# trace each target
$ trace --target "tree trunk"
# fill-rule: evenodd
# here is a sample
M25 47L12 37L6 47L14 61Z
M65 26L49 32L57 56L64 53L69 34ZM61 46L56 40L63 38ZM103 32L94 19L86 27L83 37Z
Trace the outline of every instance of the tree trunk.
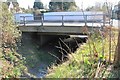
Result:
M116 48L116 51L114 57L114 62L115 66L119 66L120 64L120 32L119 30L118 41Z

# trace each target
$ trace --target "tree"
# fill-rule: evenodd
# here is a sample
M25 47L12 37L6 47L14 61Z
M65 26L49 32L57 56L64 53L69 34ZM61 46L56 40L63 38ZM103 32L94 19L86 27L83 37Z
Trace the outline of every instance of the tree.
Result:
M114 63L116 67L120 66L120 30L119 28L118 41L116 49L116 52L114 58ZM118 9L120 9L120 1L118 4ZM119 13L116 15L120 16L120 10ZM119 20L118 23L119 25Z
M18 4L17 0L14 0L14 3L13 0L7 0L6 2L9 8L10 4L11 1L14 7L18 7L19 6L19 2Z
M35 0L33 7L35 9L43 9L44 7L43 8L43 3L39 0Z
M87 6L86 11L103 11L104 13L108 13L108 11L111 11L112 3L105 2L104 4L97 2L96 2L95 6L88 7Z
M90 6L86 8L86 11L90 11L94 10L94 6Z
M16 38L19 36L19 31L15 25L13 21L13 17L11 16L13 16L11 12L8 11L8 6L7 8L6 4L2 4L2 13L1 11L2 17L1 15L2 23L1 21L2 25L2 31L3 35L2 33L3 37L3 44L5 45L9 42L10 44L15 43L14 40ZM7 36L8 34L8 38ZM11 40L9 40L9 39L10 39Z
M74 10L78 9L78 8L74 0L69 1L69 0L66 2L63 1L65 0L59 0L59 2L54 1L56 0L51 0L49 3L49 10L52 11L72 11L74 8Z
M120 66L120 30L118 36L118 41L115 54L114 57L114 61L115 67L116 67Z
M7 0L6 3L8 6L9 9L11 2L13 6L13 8L11 10L13 13L18 12L20 11L19 4L17 1L18 0L14 0L14 3L13 0Z
M20 59L22 58L16 51L17 46L16 44L18 41L20 36L20 32L17 27L14 23L13 19L14 19L12 14L8 9L8 5L7 7L6 3L3 3L1 4L2 8L1 6L0 21L1 19L0 24L0 30L1 28L0 36L3 36L1 37L0 38L2 42L0 49L2 49L2 53L0 53L0 57L3 57L1 58L0 58L0 62L1 60L3 65L0 71L0 74L3 74L0 76L6 78L13 77L11 78L20 77L22 73L25 69L25 65L24 67L22 61L24 61ZM14 63L18 62L17 63L17 64Z
M17 2L12 2L13 6L15 7L19 7L19 3Z

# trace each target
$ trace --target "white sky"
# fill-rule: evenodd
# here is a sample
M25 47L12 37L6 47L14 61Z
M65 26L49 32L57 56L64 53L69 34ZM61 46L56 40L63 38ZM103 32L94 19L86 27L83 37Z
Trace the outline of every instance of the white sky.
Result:
M83 4L83 9L88 7L89 6L94 6L96 2L107 2L105 1L113 3L114 5L117 4L120 0L75 0L77 5L81 8L82 2ZM35 0L17 0L19 3L20 7L28 8L28 5L32 8ZM48 5L50 0L40 0L42 1L44 5Z

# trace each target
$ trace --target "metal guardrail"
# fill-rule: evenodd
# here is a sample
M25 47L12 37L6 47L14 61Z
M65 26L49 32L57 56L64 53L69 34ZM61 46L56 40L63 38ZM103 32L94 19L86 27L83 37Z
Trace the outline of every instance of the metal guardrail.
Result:
M45 26L43 25L45 22L50 23L56 23L57 22L62 23L62 26L64 26L64 23L69 23L73 22L76 23L74 22L81 23L85 23L85 26L87 26L87 23L102 23L104 27L106 23L106 15L104 14L95 14L97 15L49 15L35 16L21 16L19 17L23 20L20 21L20 24L24 24L25 27L27 23L37 22L41 23L41 26ZM82 20L78 18L75 20L70 20L72 19L66 20L65 21L66 17L68 17L69 16L69 18L72 17L79 17L84 18ZM56 19L54 20L50 19L52 20L48 20L44 19L47 17L51 17L52 18L58 17L61 19ZM32 19L30 20L28 19L27 21L27 18L33 18L33 21ZM90 16L92 19L89 20ZM98 19L101 18L103 19Z

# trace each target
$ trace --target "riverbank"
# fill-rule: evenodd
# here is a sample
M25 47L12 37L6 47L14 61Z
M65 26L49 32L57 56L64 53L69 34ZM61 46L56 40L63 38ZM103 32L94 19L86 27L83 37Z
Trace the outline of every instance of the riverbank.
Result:
M120 72L120 69L115 69L114 66L113 62L114 58L115 51L117 43L118 33L117 29L115 29L113 28L111 33L112 37L110 37L109 30L110 32L109 27L105 30L104 35L102 32L102 35L96 32L94 32L94 34L90 36L89 37L86 43L84 44L79 48L77 50L74 54L69 54L68 56L69 60L65 62L64 63L57 66L53 65L49 70L49 74L45 77L50 78L120 78L119 76ZM110 44L110 40L111 38L111 42ZM111 49L110 47L111 44Z
M61 36L52 40L48 43L45 45L41 47L39 44L39 40L36 40L39 35L33 34L25 33L22 35L22 39L21 46L18 47L18 54L22 55L24 57L25 65L26 66L28 70L29 76L30 78L31 76L34 77L38 78L45 77L48 73L48 67L49 69L52 65L56 65L61 64L65 61L62 60L62 58L66 59L64 55L66 55L66 54L63 50L63 53L61 53L61 48L62 48L67 51L69 51L68 48L66 48L65 44L67 44L69 48L72 52L76 51L77 47L78 49L78 44L84 42L85 39L73 38ZM22 77L29 77L23 75ZM77 42L79 43L76 43Z

